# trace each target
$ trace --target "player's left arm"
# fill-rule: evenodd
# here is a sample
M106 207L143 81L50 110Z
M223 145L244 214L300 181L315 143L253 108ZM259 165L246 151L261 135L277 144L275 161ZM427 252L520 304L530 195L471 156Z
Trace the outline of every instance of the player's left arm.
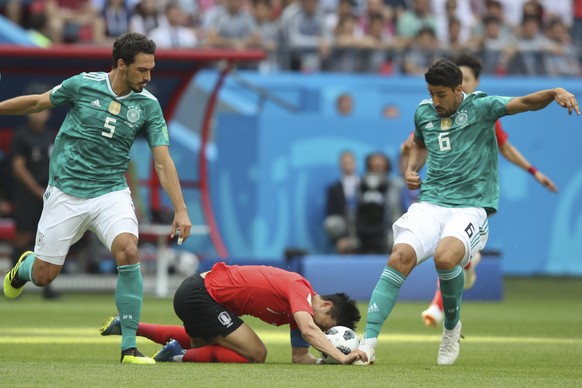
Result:
M562 88L555 88L538 91L524 96L514 98L509 101L506 106L507 115L511 115L528 111L533 111L542 109L549 105L552 101L556 101L560 106L568 109L568 113L571 114L573 110L578 115L580 115L580 108L575 96L573 94Z
M152 151L154 162L156 172L160 180L162 186L168 195L174 207L175 213L171 231L171 237L175 237L177 228L179 228L179 242L186 240L189 236L192 225L188 214L186 205L183 196L176 168L174 163L169 153L169 146L153 146Z

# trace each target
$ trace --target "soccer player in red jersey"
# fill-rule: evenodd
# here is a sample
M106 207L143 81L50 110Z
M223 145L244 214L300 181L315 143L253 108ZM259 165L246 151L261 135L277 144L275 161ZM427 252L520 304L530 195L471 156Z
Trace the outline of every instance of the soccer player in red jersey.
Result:
M499 152L510 162L528 172L542 185L552 192L557 192L558 190L555 184L544 174L538 170L523 156L519 150L508 141L508 135L502 128L499 119L495 124L495 131ZM459 66L463 74L463 79L462 88L464 93L468 94L474 92L479 85L482 66L479 60L469 55L461 55L454 60L454 63ZM437 289L431 303L427 309L422 312L421 317L426 326L436 327L441 325L443 318L443 305L441 292L437 282ZM465 289L469 289L475 284L476 278L475 268L481 260L481 255L479 252L465 268ZM401 155L406 156L413 140L413 132L401 147Z
M136 334L166 346L154 356L156 361L262 363L267 359L267 349L261 339L239 316L250 315L276 326L289 324L291 332L292 359L293 363L308 364L323 363L307 350L312 346L343 364L350 364L357 359L368 360L364 352L356 350L346 356L332 345L323 332L334 326L344 326L354 329L361 316L355 302L345 294L319 295L312 288L311 284L300 274L269 266L231 266L217 262L209 272L197 273L185 279L176 292L174 298L174 309L184 326L161 325L141 323ZM120 334L118 317L110 317L100 330L102 335Z

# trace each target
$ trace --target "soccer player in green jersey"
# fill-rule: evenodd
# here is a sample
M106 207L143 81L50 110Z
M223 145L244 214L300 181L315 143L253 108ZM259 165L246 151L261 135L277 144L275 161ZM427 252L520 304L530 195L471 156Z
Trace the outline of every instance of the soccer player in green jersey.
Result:
M155 43L141 34L129 33L117 39L112 48L112 71L84 73L71 77L44 94L22 96L0 102L0 115L23 115L65 105L69 106L69 110L56 138L50 162L49 184L44 195L44 208L38 225L34 252L24 252L18 262L6 275L4 282L4 295L12 300L20 295L26 282L30 281L39 286L47 286L57 277L63 265L70 246L80 239L87 230L93 231L111 252L117 262L118 276L115 299L121 319L122 334L121 347L121 363L154 364L154 360L141 354L136 348L136 332L140 319L143 295L143 282L138 259L138 224L125 174L128 165L130 149L136 137L140 134L146 138L152 151L156 172L175 209L170 235L174 237L179 229L179 243L189 237L191 226L175 166L169 152L169 138L159 101L144 88L150 80L154 65Z
M494 128L495 121L502 116L543 109L553 101L572 112L581 113L575 96L561 88L543 90L520 97L488 96L481 92L466 94L462 92L463 75L459 67L448 59L438 61L430 67L425 76L431 99L420 102L415 114L415 134L404 178L410 190L421 189L419 198L394 225L394 248L372 294L369 304L364 338L358 349L367 352L369 362L357 361L353 364L364 365L375 361L375 349L381 328L396 302L400 288L416 265L433 255L441 289L445 316L442 339L437 358L438 365L452 365L459 355L461 331L460 308L464 285L464 268L475 254L482 250L488 238L488 217L497 211L499 195L497 157L498 151ZM427 162L427 178L423 182L418 173Z

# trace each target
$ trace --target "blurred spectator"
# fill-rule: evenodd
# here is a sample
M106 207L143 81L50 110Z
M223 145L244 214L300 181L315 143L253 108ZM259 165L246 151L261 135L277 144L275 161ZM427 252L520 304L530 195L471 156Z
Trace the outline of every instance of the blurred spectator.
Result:
M482 48L483 66L483 72L486 74L505 74L510 63L514 56L517 49L517 42L513 35L507 35L502 32L502 21L498 18L494 16L487 16L484 20L484 33L480 41L480 47Z
M343 254L356 252L358 248L358 243L356 238L355 221L355 214L357 203L357 196L360 179L356 173L356 160L352 151L343 151L340 155L339 161L340 173L340 178L329 186L328 185L326 199L326 216L324 222L324 227L329 237L333 242L337 253Z
M15 24L21 24L22 20L22 13L23 9L22 0L0 0L0 14L4 15L11 21Z
M410 39L410 40L418 36L419 31L422 29L428 28L432 29L434 35L436 36L437 27L437 23L435 15L431 11L429 0L412 0L413 8L402 13L397 22L397 34L402 37Z
M338 3L337 8L334 13L329 13L325 15L325 23L326 29L328 34L335 34L336 30L339 26L341 20L348 18L356 18L353 7L354 5L353 0L340 0ZM362 29L355 29L357 37L363 35Z
M286 16L289 19L281 24L282 32L288 43L288 47L291 51L291 69L305 71L319 71L322 67L322 61L326 59L329 55L331 50L331 37L325 26L325 20L322 13L318 9L318 0L297 0L296 5L293 3L287 7L293 7Z
M539 0L544 9L544 16L546 20L551 20L556 18L560 19L567 29L571 28L573 24L573 9L577 0Z
M113 42L118 37L129 32L130 30L130 26L131 12L126 0L107 0L104 5L104 7L100 12L104 22L103 24L104 30L101 34L104 35L105 39Z
M541 29L539 17L536 15L530 15L525 18L522 24L521 30L517 40L518 53L509 70L511 74L540 75L545 74L544 61L544 53L551 50L551 44L543 34Z
M366 171L360 181L356 215L356 233L359 243L359 252L365 254L384 254L390 252L393 244L392 225L403 213L402 198L403 180L390 177L391 167L390 159L383 152L373 152L366 157Z
M582 53L580 49L582 46L582 0L573 0L573 19L572 34L574 46L578 48L578 55L579 59L582 59Z
M402 62L402 68L404 73L414 75L423 75L428 69L442 53L440 51L438 41L433 29L429 27L424 27L419 30L410 47L404 52Z
M41 112L28 115L28 121L26 125L17 130L12 140L12 169L14 177L14 192L12 197L14 202L14 211L13 216L15 223L16 232L13 244L13 253L12 257L13 265L17 262L21 253L25 251L34 249L36 238L37 225L43 209L43 196L49 181L49 159L55 137L55 133L48 129L47 124L50 117L50 111L46 110ZM48 299L57 298L58 294L49 286L43 289L43 296Z
M208 47L221 48L230 48L240 50L244 50L253 47L259 47L261 44L260 32L254 19L250 13L243 9L243 0L225 0L224 5L217 8L210 22L207 32L206 44Z
M167 22L158 26L150 32L149 38L156 42L157 47L164 48L194 48L197 44L197 39L193 29L184 26L183 23L184 22L183 15L179 6L176 2L171 2L166 5L165 15Z
M468 1L448 0L433 0L433 7L437 21L437 27L436 34L441 44L445 46L457 44L463 44L469 39L471 32L471 26L475 24L475 19L473 15ZM451 28L454 28L454 37L451 36Z
M331 65L333 71L342 72L356 72L360 70L360 64L363 56L361 50L364 46L364 40L362 36L356 32L356 20L354 15L344 15L339 21L334 31L335 41L333 55L333 59Z
M522 9L522 15L521 24L528 18L536 18L540 26L543 25L545 19L544 10L543 6L536 0L528 0L523 4Z
M130 31L148 35L152 32L151 31L163 24L167 23L163 14L159 11L155 0L141 0L136 6L130 19Z
M253 0L253 15L259 34L259 39L261 46L266 52L267 58L259 64L259 69L265 72L275 71L278 65L277 61L276 52L278 45L278 25L272 21L272 8L270 0Z
M51 35L51 40L55 43L81 43L102 42L104 38L103 33L104 29L103 24L103 20L93 6L90 0L47 0L44 4Z
M514 30L518 30L523 21L523 7L524 3L529 0L495 0L500 3L503 9L504 21L506 23ZM488 0L486 1L492 1Z
M548 55L544 55L544 65L548 75L557 76L576 76L580 75L580 65L578 59L578 55L576 47L572 43L572 39L564 23L558 18L553 18L548 24L546 31L546 35L551 43Z
M353 104L354 106L353 97L348 93L341 93L336 100L336 109L337 113L341 116L350 116L353 112Z

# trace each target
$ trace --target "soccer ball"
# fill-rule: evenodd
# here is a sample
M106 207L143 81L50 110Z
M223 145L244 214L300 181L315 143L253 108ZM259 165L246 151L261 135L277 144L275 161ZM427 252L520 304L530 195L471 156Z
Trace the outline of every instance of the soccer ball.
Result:
M359 339L356 333L351 329L347 327L341 326L334 326L324 333L328 339L332 344L334 346L343 353L347 355L356 349L359 345ZM336 364L339 362L325 353L322 352L321 355L323 361L327 364Z

